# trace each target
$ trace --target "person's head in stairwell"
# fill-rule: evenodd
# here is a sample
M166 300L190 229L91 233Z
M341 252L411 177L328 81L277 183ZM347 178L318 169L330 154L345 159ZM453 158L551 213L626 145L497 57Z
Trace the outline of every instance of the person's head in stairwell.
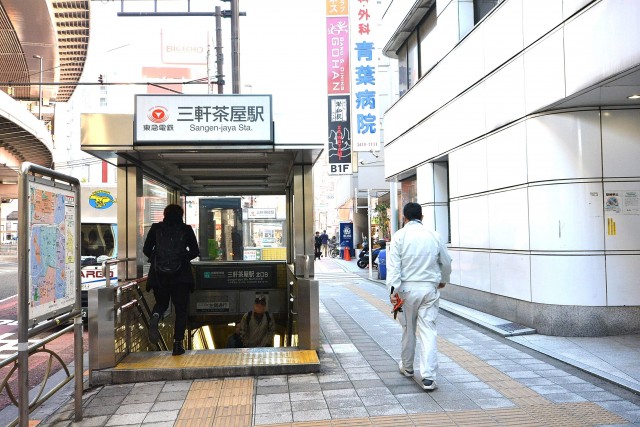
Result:
M262 314L266 311L266 306L267 304L266 299L264 296L260 296L255 299L253 309L254 313L261 315Z

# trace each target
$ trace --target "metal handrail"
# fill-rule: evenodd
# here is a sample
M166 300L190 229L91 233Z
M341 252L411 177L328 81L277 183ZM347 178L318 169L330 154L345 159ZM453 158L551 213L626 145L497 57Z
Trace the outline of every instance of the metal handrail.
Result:
M102 269L103 277L105 277L105 287L111 287L110 280L110 271L111 265L114 265L123 262L135 261L137 259L134 257L127 257L129 258L115 259L111 259L103 261L102 265Z
M32 412L79 375L83 371L72 373L58 354L51 350L45 349L45 345L67 333L73 330L77 325L72 324L47 337L28 346L27 351L27 357L39 353L49 353L49 358L42 382L36 396L31 400L27 400L28 412ZM0 369L13 365L0 384L0 391L6 390L8 396L14 406L19 408L21 395L17 395L13 392L9 383L10 379L19 367L20 354L17 352L0 362ZM59 362L66 374L65 378L51 388L45 393L46 387L51 377L52 358L54 358ZM7 425L10 426L16 426L20 421L20 415ZM80 318L81 314L77 312L74 317Z
M137 285L142 282L146 281L148 278L148 276L142 276L142 277L135 279L133 279L126 283L120 286L120 289L124 291L125 290L130 290L127 288L133 287Z
M143 276L143 277L132 280L118 287L121 292L136 291L138 292L139 297L135 300L138 305L141 314L143 314L142 319L144 324L147 329L149 328L149 323L147 319L144 315L145 314L150 318L152 315L151 309L139 285L141 283L148 280L148 276ZM156 344L160 350L164 350L167 351L168 347L164 339L161 334L159 343ZM125 305L120 308L124 309Z
M53 319L48 320L45 322L40 323L28 330L28 339L40 333L48 330L54 327L60 326L62 324L68 321L77 317L81 316L81 311L72 311L62 315Z
M41 347L58 338L73 329L74 324L69 326L45 338L30 345L27 350L29 354L33 353L37 348ZM17 352L8 358L4 359L0 362L0 369L1 369L18 359L18 354ZM77 313L75 317L79 316Z

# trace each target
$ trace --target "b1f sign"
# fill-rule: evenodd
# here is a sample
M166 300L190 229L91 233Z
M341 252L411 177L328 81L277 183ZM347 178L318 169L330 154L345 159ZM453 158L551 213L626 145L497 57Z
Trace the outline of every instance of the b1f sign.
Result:
M272 109L272 100L270 95L136 95L135 103L134 145L153 144L192 144L196 143L228 145L252 143L273 144Z
M330 175L348 175L352 174L351 165L351 138L349 100L349 95L341 95L337 96L329 96L328 101L328 130L327 151Z

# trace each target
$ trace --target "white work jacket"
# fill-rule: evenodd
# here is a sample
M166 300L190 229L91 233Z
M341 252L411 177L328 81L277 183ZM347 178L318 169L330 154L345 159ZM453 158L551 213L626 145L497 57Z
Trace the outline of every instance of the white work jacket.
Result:
M415 282L449 283L451 273L451 258L438 233L425 226L419 221L413 219L393 235L387 255L387 275L386 282L388 291L391 292L391 286L397 291L403 282Z

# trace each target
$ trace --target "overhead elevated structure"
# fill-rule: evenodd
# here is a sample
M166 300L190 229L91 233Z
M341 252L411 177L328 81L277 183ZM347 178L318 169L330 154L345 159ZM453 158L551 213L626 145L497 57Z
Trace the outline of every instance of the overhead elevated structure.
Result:
M22 162L27 161L48 168L53 168L51 131L46 126L53 118L53 102L67 102L75 90L84 67L89 37L89 0L1 0L0 5L0 85L0 128L0 196L10 198L16 198L18 173Z

